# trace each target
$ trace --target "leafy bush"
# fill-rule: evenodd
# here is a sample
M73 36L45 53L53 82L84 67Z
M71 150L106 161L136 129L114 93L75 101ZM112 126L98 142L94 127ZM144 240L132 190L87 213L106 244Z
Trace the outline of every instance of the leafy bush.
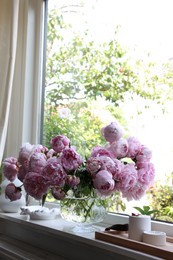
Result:
M87 157L91 152L92 149L96 146L105 146L105 140L102 136L100 131L103 126L105 126L105 116L99 110L99 106L102 106L102 102L98 101L99 102L93 102L89 99L85 102L78 102L70 103L64 107L62 106L51 107L51 110L48 104L45 110L44 124L43 144L50 148L50 139L57 135L62 134L68 137L71 141L71 145L76 146L77 150L83 157ZM117 119L121 119L122 113L119 113L119 109L114 106L108 105L105 109L106 114L110 117L114 118L114 114ZM58 112L65 107L70 110L70 115L66 117L61 117ZM117 112L119 115L118 117Z
M155 219L169 221L173 222L173 186L166 184L161 184L161 181L159 181L154 185L156 186L152 187L148 195L151 202L150 205L151 203L152 208L153 208L159 211L155 213L154 216Z

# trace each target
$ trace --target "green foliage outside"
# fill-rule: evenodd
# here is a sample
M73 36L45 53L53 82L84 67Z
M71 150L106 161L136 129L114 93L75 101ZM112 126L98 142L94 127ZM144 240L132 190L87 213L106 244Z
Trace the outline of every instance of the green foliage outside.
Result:
M45 120L44 131L45 129L44 136L44 144L48 147L50 147L50 139L59 134L63 134L67 136L71 141L71 145L76 146L79 153L85 157L90 154L92 148L98 145L105 145L105 139L101 135L100 129L105 125L99 116L93 112L95 108L98 114L99 112L98 108L94 105L92 101L88 102L78 102L72 103L67 107L70 108L70 114L69 118L60 118L58 114L58 109L59 108L55 107L53 112L49 110L45 110ZM116 118L119 119L118 113L121 109L111 106L106 106L107 110Z
M170 221L168 222L173 222L173 186L169 184L163 184L159 181L157 181L148 194L149 200L150 198L152 208L158 211L154 213L154 218L159 220Z

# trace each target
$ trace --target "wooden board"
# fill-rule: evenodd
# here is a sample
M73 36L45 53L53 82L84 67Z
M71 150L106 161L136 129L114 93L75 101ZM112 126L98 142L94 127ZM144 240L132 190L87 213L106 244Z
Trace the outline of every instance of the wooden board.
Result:
M139 251L144 253L162 258L162 259L173 260L173 237L167 237L167 241L165 246L156 246L133 240L129 239L128 237L128 233L126 232L122 232L122 233L115 231L105 231L101 232L95 232L95 238L102 241L121 246L134 250Z

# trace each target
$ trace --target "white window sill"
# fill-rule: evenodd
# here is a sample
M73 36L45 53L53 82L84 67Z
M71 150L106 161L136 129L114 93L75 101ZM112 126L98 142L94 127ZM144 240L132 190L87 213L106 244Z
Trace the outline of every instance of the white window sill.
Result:
M71 260L79 259L88 260L91 256L92 260L94 257L100 260L127 259L162 259L122 247L103 242L95 239L95 233L75 234L69 233L69 229L73 225L66 222L59 217L53 220L31 220L27 221L22 219L22 216L18 213L0 213L0 230L1 238L0 242L2 248L0 248L2 253L3 245L2 241L7 241L9 238L9 245L11 245L11 241L15 241L15 247L19 249L21 248L25 248L25 258L22 258L21 250L16 250L17 258L2 258L5 259L43 259L38 257L40 254L44 254L44 259L62 259L73 259ZM119 217L113 214L104 220L107 221L97 226L101 231L107 226L117 223L127 223L128 219L127 217ZM151 223L155 230L162 230L165 225L161 224L159 228L157 224ZM169 232L172 232L173 225L168 225ZM29 256L33 254L34 258ZM23 247L21 243L24 243Z

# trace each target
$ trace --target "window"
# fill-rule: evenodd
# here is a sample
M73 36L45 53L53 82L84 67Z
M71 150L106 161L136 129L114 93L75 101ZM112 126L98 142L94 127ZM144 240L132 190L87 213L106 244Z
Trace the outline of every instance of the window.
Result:
M159 199L158 192L164 197L165 188L169 198L166 202L167 210L171 218L172 196L172 176L173 168L170 162L173 155L173 144L171 136L172 128L171 120L173 108L172 101L173 96L172 87L172 43L173 39L170 34L172 21L171 10L171 1L127 1L82 1L78 0L60 1L48 0L48 19L47 52L43 137L43 143L48 146L50 138L60 133L68 136L79 149L81 153L89 153L92 147L102 144L99 129L116 118L123 124L127 134L135 135L153 150L153 160L156 170L156 176L157 186L153 187L145 198L139 202L126 203L127 212L131 211L133 206L150 203L153 196L153 207L157 206Z
M28 92L33 90L39 88L40 68L40 55L42 51L42 40L39 41L42 29L43 19L42 21L43 15L41 14L42 8L42 1L29 0L20 2L22 5L20 9L20 20L24 22L19 22L20 26L20 32L25 34L18 34L26 37L19 37L19 47L18 58L16 66L16 71L14 83L18 88L17 96L21 95L20 102L24 101L26 107L24 112L20 105L19 114L17 109L12 111L13 112L10 119L10 124L8 136L8 143L6 149L6 153L9 155L14 154L13 149L18 151L17 146L20 146L22 142L29 141L32 143L38 143L36 134L37 130L36 125L30 125L28 119L31 119L34 111L34 122L36 117L39 118L39 114L34 109L38 104L38 97L32 93L34 97L32 105L33 110L31 110L31 103L25 102L29 99L27 95L23 96L24 89L27 88ZM41 248L45 247L50 253L52 249L56 250L57 239L61 241L61 246L57 247L60 251L60 255L62 255L62 251L66 252L64 245L64 239L66 236L67 245L71 245L74 241L79 248L79 239L82 245L84 240L80 238L73 240L71 235L68 236L62 232L56 232L53 230L52 221L49 222L51 231L49 232L47 228L47 222L43 224L43 222L38 224L28 223L15 218L15 216L4 216L1 212L1 229L2 237L8 235L13 238L9 242L12 247L14 240L16 244L18 239L33 245L40 247L40 241L43 243ZM173 226L169 224L153 222L155 230L166 231L169 236L171 236ZM109 214L109 219L105 219L106 223L115 223L115 218L118 223L127 223L127 216L121 215ZM96 245L95 241L89 242L89 246L95 247L95 246L99 248L98 252L100 253L100 249L103 245ZM33 229L44 239L39 240L36 235L36 240L33 239ZM35 48L37 55L33 55L33 46L31 42L36 44ZM50 233L54 236L54 243L52 246L50 238ZM122 250L129 258L129 253L124 247ZM108 244L105 250L109 253L110 246ZM121 251L115 247L115 249L111 252ZM31 79L32 77L32 81L27 80L26 75ZM17 101L15 105L19 103L19 99L15 97ZM21 120L21 125L15 124ZM74 247L74 252L80 252ZM18 143L14 146L14 139ZM19 243L20 253L21 251L21 243ZM55 229L57 229L57 223L55 223ZM131 252L130 256L136 255ZM31 57L34 59L28 59L28 56ZM34 68L33 70L29 70L30 67ZM31 38L27 38L29 33ZM12 248L7 245L7 249ZM14 247L12 249L15 256ZM24 122L22 121L24 116L25 118ZM70 256L73 251L70 250ZM27 64L26 68L23 64ZM16 120L19 116L20 120ZM20 136L20 138L16 138L16 136ZM22 88L22 93L19 92ZM36 16L39 20L35 19ZM31 30L33 33L31 36ZM39 72L37 70L39 66ZM33 78L35 74L36 78ZM28 110L28 114L25 112ZM8 221L4 221L5 218ZM20 232L16 232L17 229ZM50 240L50 243L46 242ZM25 126L23 130L23 125ZM28 42L25 40L28 39ZM11 250L10 255L11 257Z

